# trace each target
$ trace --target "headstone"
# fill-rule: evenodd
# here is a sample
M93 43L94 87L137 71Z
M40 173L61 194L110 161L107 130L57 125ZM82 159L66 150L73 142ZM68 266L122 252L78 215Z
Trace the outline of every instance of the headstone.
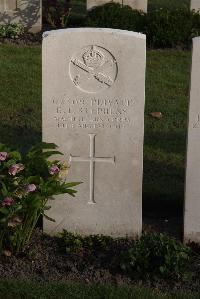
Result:
M195 10L196 11L200 10L200 0L191 0L191 10Z
M191 82L190 101L189 110L188 131L187 154L186 176L185 199L185 209L184 213L185 218L184 223L184 238L186 242L190 241L199 242L200 244L200 150L199 152L200 144L200 86L199 82L200 72L200 38L193 38L193 52L192 63Z
M21 23L23 24L28 31L35 33L41 31L42 25L42 11L41 13L42 7L41 0L0 0L0 24Z
M0 0L0 9L1 13L3 10L4 12L7 11L15 11L17 8L17 1L15 0Z
M87 0L87 10L89 10L95 7L103 5L110 2L119 3L122 5L127 5L131 7L133 9L140 10L144 12L147 12L147 0Z
M77 187L78 193L74 199L67 195L60 196L57 200L51 202L52 209L48 211L48 215L56 220L55 223L44 220L44 231L53 234L63 229L85 235L92 234L100 234L116 236L133 236L140 235L142 227L142 183L144 112L145 68L146 61L145 54L146 39L142 34L120 30L82 28L52 31L44 33L43 46L43 140L47 142L53 142L59 146L59 150L64 153L64 160L69 160L71 167L67 181L79 181L84 182Z

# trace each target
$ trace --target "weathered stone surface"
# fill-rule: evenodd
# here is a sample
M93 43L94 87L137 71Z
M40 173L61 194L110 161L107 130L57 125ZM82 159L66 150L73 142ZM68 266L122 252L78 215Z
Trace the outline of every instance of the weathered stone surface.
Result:
M31 32L35 33L41 31L42 25L42 5L41 0L0 0L0 24L20 23L24 24L27 29Z
M191 80L190 103L189 110L188 133L187 156L186 178L185 197L185 208L184 233L185 242L190 241L200 242L200 150L199 152L200 144L200 86L199 82L200 74L200 38L194 38L193 41L193 48L192 67Z
M123 5L128 5L133 9L140 10L146 12L147 12L147 0L115 0L111 1L107 0L87 0L87 9L89 10L95 7L106 4L107 3L112 2L119 3Z
M67 195L60 196L56 201L51 202L52 208L49 212L49 216L55 218L56 223L44 221L44 231L53 234L63 229L84 234L102 234L116 236L133 236L140 235L142 227L142 176L143 154L143 137L145 74L146 59L145 54L146 40L144 35L126 31L106 29L86 29L70 29L54 31L44 33L43 48L43 140L47 142L54 142L65 155L63 160L70 160L71 168L69 174L68 181L83 181L81 185L77 187L78 191L75 199Z
M17 7L17 1L15 0L0 0L0 12L9 11L15 11Z
M144 11L142 12L147 12L147 5L148 3L147 2L149 1L145 0L123 0L123 5L129 5L130 7L134 9Z
M196 11L200 10L200 0L191 0L191 10L196 10Z

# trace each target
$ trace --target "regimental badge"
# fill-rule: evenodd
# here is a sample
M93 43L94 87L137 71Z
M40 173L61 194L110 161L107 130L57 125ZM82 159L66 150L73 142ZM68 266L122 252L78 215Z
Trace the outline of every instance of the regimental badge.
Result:
M101 91L112 86L117 78L118 68L116 60L112 54L107 50L99 46L91 45L83 48L71 58L69 69L70 76L72 81L76 87L85 92L92 93L96 93Z

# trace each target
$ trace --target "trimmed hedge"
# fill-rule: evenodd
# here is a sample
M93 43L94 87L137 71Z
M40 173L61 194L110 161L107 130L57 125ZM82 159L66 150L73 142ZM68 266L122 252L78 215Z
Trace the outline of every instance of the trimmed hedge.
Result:
M140 11L134 10L128 6L122 6L118 3L108 3L102 6L96 7L88 12L74 9L71 0L43 0L43 23L50 29L56 29L70 27L89 27L112 28L140 32L147 35L147 46L151 48L186 48L190 47L192 38L200 35L200 13L192 11L188 8L185 1L182 7L172 9L167 7L149 10L147 14Z
M148 12L147 14L132 9L128 6L121 7L121 5L116 3L110 3L97 7L88 12L85 18L78 20L78 26L76 26L76 18L69 17L67 27L90 27L111 28L120 29L144 33L147 35L147 46L153 48L174 48L178 47L185 48L190 46L192 38L200 35L200 14L193 11L192 12L187 8L182 8L174 10L170 10L166 8Z
M125 6L121 7L121 5L117 3L109 3L102 6L97 7L88 12L86 19L86 26L91 27L97 27L112 28L125 30L136 31L143 31L146 26L146 14L143 13L136 10L131 9L131 7L127 6Z
M67 25L69 13L71 6L71 0L43 0L42 3L42 21L45 26L50 29L54 29L65 28Z

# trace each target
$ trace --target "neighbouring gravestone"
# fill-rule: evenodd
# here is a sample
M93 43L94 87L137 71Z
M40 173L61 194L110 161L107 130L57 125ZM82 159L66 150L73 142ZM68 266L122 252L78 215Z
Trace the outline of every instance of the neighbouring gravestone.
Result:
M185 208L184 233L184 237L186 242L191 241L200 242L200 150L199 152L200 144L200 86L199 82L200 72L200 38L193 38L193 53L192 62L191 83L190 100L189 111L188 130L187 153L186 177L185 198Z
M28 31L35 33L41 31L42 25L42 12L41 14L42 5L41 0L0 0L0 24L21 23L26 27Z
M196 11L200 10L200 0L191 0L191 7L190 5L191 9L191 10L195 10Z
M74 199L67 195L59 196L58 200L50 202L52 209L48 211L48 215L56 220L55 224L44 219L44 230L51 234L67 229L69 231L84 234L102 234L116 236L133 236L140 235L142 227L142 176L143 154L143 132L145 89L145 67L146 61L145 52L146 38L142 34L120 30L83 28L52 31L44 33L43 44L43 140L47 142L54 142L65 155L63 159L70 161L71 167L67 181L82 181L83 183L77 187L78 193Z
M147 12L147 0L109 0L87 0L87 10L89 10L95 7L103 5L107 3L112 2L119 3L123 5L127 5L131 7L133 9L140 10L144 12Z
M8 1L4 0L0 0L0 9L1 13L3 11L15 11L17 6L16 0L15 1L11 0L6 0Z

